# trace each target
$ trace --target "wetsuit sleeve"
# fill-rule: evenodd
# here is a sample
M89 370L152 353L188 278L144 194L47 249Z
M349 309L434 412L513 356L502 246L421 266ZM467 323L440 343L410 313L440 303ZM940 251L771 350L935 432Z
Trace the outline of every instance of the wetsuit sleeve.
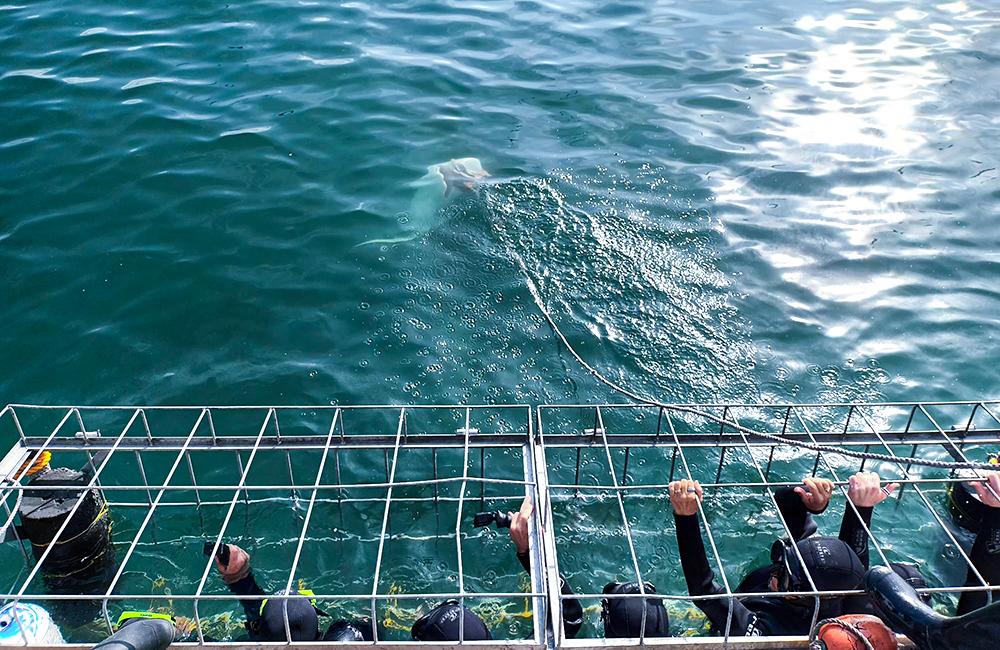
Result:
M517 552L517 558L526 573L530 574L531 571L530 566L530 558L528 552Z
M567 638L575 638L583 624L583 610L580 601L575 598L570 599L564 599L562 602L562 615L565 632ZM530 576L530 559L527 552L522 553L518 552L516 557L524 569ZM575 593L561 574L559 575L561 595L572 595Z
M839 535L839 539L846 543L858 556L865 568L869 568L869 553L868 536L865 526L870 528L870 524L873 512L873 507L863 507L857 506L857 515L851 505L847 503Z
M682 567L690 596L696 596L726 593L724 589L714 582L714 574L711 569L704 547L697 515L682 516L675 513L674 518ZM732 600L732 624L729 634L753 636L767 633L760 629L756 615L737 599ZM717 630L724 631L729 613L729 603L726 599L694 600L695 605L703 611Z
M263 599L241 599L240 603L243 608L246 618L246 626L250 633L252 640L256 640L256 635L259 628L260 613ZM256 582L252 569L247 576L236 582L228 585L231 592L238 596L260 596L266 594Z
M775 499L778 505L779 512L790 530L794 541L799 541L815 533L817 529L817 525L813 519L811 514L819 514L824 511L813 512L808 510L803 503L801 498L791 487L779 488L775 493Z
M970 557L974 565L990 585L1000 585L1000 508L986 507L980 529L973 545ZM975 592L964 592L960 598L957 611L959 616L984 606L987 601L985 593ZM970 568L967 575L965 586L980 586L980 582ZM997 602L999 596L994 592L993 602Z

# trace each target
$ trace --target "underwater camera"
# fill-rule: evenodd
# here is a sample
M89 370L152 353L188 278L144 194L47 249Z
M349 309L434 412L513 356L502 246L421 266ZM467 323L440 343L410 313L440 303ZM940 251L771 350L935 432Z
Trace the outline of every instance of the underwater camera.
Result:
M508 514L498 511L491 512L481 512L474 515L473 525L478 528L488 526L494 522L497 528L510 528L511 524L511 518Z
M228 566L230 555L230 549L228 544L220 543L215 555L218 560L224 567ZM215 547L215 543L211 541L205 541L203 547L203 553L206 557L212 555L213 550Z

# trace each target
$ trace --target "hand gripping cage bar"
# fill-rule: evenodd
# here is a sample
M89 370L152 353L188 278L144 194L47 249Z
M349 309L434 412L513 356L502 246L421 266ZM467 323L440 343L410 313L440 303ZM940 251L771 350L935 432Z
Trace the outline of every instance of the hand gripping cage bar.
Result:
M6 532L21 547L24 566L3 595L6 602L94 599L109 630L113 613L131 602L189 603L196 624L194 645L232 647L244 644L206 641L198 604L234 601L233 594L205 591L214 571L208 558L194 589L168 594L117 593L125 572L140 569L136 551L157 528L157 514L178 507L224 511L221 525L209 535L216 546L223 543L239 509L270 500L277 491L306 504L301 526L284 588L292 589L307 541L316 527L316 504L383 504L371 590L366 594L316 594L317 600L354 601L376 621L390 601L426 603L453 598L471 606L486 599L529 599L532 616L531 638L461 644L535 647L590 647L644 644L695 648L806 647L807 638L739 639L726 632L719 638L565 639L561 624L560 567L560 538L552 512L568 501L604 493L619 516L628 551L627 569L641 586L645 580L626 506L634 500L661 498L670 479L699 478L707 491L742 490L761 494L776 509L773 490L796 482L771 477L790 456L807 462L809 472L832 478L846 497L846 475L858 469L876 469L887 479L904 484L897 497L915 499L968 566L972 564L948 521L937 493L963 479L950 475L931 475L907 459L949 457L962 462L980 461L1000 444L996 402L927 403L758 405L698 405L715 420L663 406L631 405L456 406L104 407L8 405L0 413L0 434L13 445L0 465ZM57 459L71 452L86 458L88 487L101 491L112 513L121 508L145 509L135 533L115 541L118 566L103 593L52 594L36 579L45 566L48 550L33 558L15 525L20 501L34 490L24 472L46 452ZM430 593L388 593L380 578L387 568L386 540L391 534L390 509L428 501L456 505L454 534L457 591ZM475 510L514 509L525 494L537 503L531 533L531 591L479 593L467 589L464 556L477 541L463 540ZM745 421L785 439L881 453L899 458L895 463L861 461L849 468L841 456L811 453L718 424ZM383 454L384 482L343 478L341 456L355 448ZM705 541L726 593L708 597L732 601L732 589L716 539L719 523L702 511ZM629 457L650 448L662 453L661 481L638 484ZM237 479L220 484L210 483L191 460L196 453L235 465ZM492 476L486 454L512 451L521 457L520 476ZM404 478L410 452L419 448L430 453L430 478ZM546 468L553 453L577 458L572 481L557 479ZM288 481L262 483L254 480L256 464L270 468L282 456ZM581 475L581 454L596 453L608 474L596 482ZM682 585L657 584L662 600L693 602ZM873 564L888 562L877 524L870 532ZM753 470L751 480L722 480L726 467L735 462ZM321 454L316 472L303 480L300 459L304 453ZM922 590L933 594L990 589L981 578L978 587L940 586ZM85 505L87 490L66 486L76 499L66 523ZM450 452L461 457L460 469L439 467L438 457ZM137 470L124 479L113 472L126 457ZM95 423L125 422L115 433L97 433ZM154 454L167 469L148 480ZM244 423L256 419L255 427L216 425L233 417ZM413 646L412 642L378 639L377 646ZM604 597L600 593L577 594L584 603ZM817 618L820 595L809 578ZM703 454L714 454L718 464L708 469ZM662 526L664 522L639 522L640 527ZM418 488L433 490L433 494L413 496ZM52 537L58 542L67 525Z

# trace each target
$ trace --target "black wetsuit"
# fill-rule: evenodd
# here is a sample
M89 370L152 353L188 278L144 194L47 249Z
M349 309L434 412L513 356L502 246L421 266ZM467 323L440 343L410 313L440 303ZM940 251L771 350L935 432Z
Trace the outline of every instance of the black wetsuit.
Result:
M733 598L730 634L740 636L800 635L809 633L815 600L803 599L801 605L780 597L764 597L754 596ZM726 593L715 581L701 536L701 530L697 515L681 516L675 513L674 517L682 566L690 595L695 596ZM798 494L791 488L782 488L775 493L780 512L796 542L813 534L818 529L811 515L820 513L807 510ZM849 505L846 510L839 537L847 544L867 563L867 534ZM729 614L729 601L723 598L693 601L709 618L714 630L724 632ZM770 576L778 569L777 565L769 565L755 570L746 576L734 592L739 593L768 592ZM857 508L866 525L871 520L872 508ZM840 613L832 611L828 601L822 614L835 616Z
M1000 585L1000 508L986 507L980 528L971 550L970 557L974 565L990 585ZM979 608L987 604L986 592L965 592L961 595L958 605L956 615L960 616ZM980 586L980 582L970 568L967 574L966 586ZM994 593L993 602L998 602L998 597Z
M992 508L986 507L981 526L968 557L990 585L1000 585L1000 508ZM986 605L987 601L985 592L962 592L955 615L960 616ZM870 614L879 615L869 596L858 596L845 599L843 611L847 613ZM914 587L926 586L916 567L902 568L893 563L892 568ZM861 529L858 542L864 541L862 552L858 552L859 548L854 548L865 567L869 568L869 557L867 545L867 535ZM980 582L971 568L968 568L965 586L981 586ZM864 523L869 524L870 513ZM925 602L929 603L929 598L924 597ZM841 538L844 539L842 530Z
M259 641L260 615L264 599L240 599L240 603L243 608L246 617L245 626L248 630L251 641ZM238 596L262 596L267 593L260 588L256 581L252 569L247 576L234 583L226 583L231 592Z
M567 638L575 638L583 624L583 610L580 601L575 598L571 599L564 599L562 602L562 615L564 627ZM530 558L528 552L517 552L517 558L524 569L530 576ZM561 595L573 595L574 592L562 575L559 575Z
M251 641L268 641L260 636L260 630L261 610L265 599L246 599L240 598L240 603L244 611L246 618L245 624ZM238 596L263 596L267 593L257 584L252 569L247 576L234 583L227 585L232 593ZM323 639L330 634L336 622L331 625Z

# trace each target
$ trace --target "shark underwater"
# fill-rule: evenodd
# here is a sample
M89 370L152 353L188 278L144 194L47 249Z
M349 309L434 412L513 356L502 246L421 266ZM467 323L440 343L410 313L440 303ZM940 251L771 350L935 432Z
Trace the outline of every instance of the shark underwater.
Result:
M409 205L406 234L393 238L368 240L356 245L361 246L373 244L395 244L414 240L429 232L439 223L441 210L450 201L463 194L474 190L478 182L490 176L478 158L466 157L433 164L427 167L427 173L410 185L415 189Z

